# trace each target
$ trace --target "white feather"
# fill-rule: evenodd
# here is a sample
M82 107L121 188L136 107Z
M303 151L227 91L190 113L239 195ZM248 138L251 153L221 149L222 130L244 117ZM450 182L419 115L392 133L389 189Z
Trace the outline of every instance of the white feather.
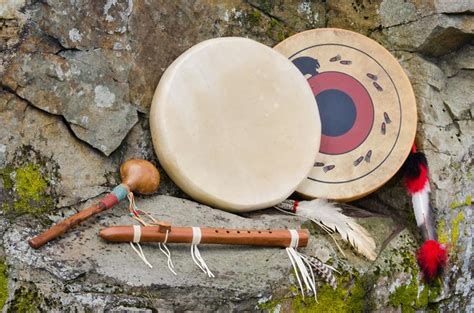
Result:
M429 195L430 191L429 182L426 182L425 187L420 191L412 194L412 201L416 222L419 227L425 223L426 219L430 215L429 209L430 211L429 200Z
M348 241L356 250L370 260L375 260L376 256L376 252L375 251L376 245L374 240L365 228L360 225L352 218L341 213L341 208L338 207L324 199L317 199L310 201L305 201L299 202L296 212L296 215L308 218L325 229L326 230L330 229L333 232L338 232L344 240Z

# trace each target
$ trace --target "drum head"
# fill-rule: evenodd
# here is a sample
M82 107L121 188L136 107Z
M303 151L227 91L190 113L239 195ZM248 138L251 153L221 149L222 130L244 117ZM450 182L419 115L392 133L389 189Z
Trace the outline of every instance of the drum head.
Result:
M313 94L305 79L294 65L286 58L269 47L246 38L219 38L205 41L191 48L174 61L161 78L153 99L150 116L150 123L154 147L162 166L178 186L193 198L204 203L230 211L248 211L272 206L288 197L307 176L314 163L319 146L321 131L319 115Z
M356 199L374 191L390 179L399 169L408 155L415 136L417 119L415 97L408 79L398 62L387 50L374 41L360 34L339 29L316 29L297 34L281 42L274 49L290 59L307 79L316 99L321 118L322 130L320 152L308 178L298 187L297 191L307 197L313 198L320 197L344 201Z

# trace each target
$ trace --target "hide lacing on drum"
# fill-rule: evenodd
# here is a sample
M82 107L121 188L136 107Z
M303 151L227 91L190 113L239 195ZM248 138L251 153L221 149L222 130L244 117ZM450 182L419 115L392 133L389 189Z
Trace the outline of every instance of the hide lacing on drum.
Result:
M129 192L127 196L129 200L129 216L140 223L144 226L149 226L152 224L157 224L158 222L152 215L147 212L138 209L135 203L133 192ZM167 264L170 271L175 275L178 275L174 269L174 265L172 261L170 251L166 245L168 238L169 231L167 229L163 243L158 243L159 248L162 253L167 257ZM145 264L147 264L152 269L152 265L147 261L139 243L141 235L141 228L137 225L133 225L134 229L134 242L138 245L139 251L134 247L133 243L130 243L135 252L136 252ZM152 223L147 223L140 215L146 216ZM138 241L135 241L138 235Z
M215 277L214 275L209 269L206 263L202 257L201 258L200 252L198 248L198 245L201 241L201 229L198 227L192 227L192 231L193 235L191 249L191 255L194 262L202 271L208 275L208 277Z
M289 230L291 237L291 241L290 245L286 249L287 253L289 257L295 273L303 298L304 299L305 290L303 287L303 282L305 286L307 291L312 292L317 302L316 296L317 294L314 274L311 266L310 261L307 256L296 251L296 249L298 246L299 236L297 230Z

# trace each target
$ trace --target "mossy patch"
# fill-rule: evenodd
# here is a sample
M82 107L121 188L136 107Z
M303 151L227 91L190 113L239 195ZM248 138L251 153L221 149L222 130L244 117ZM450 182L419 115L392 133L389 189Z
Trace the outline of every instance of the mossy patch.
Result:
M44 178L41 170L39 166L35 164L27 164L27 165L14 169L3 169L2 174L3 184L5 188L9 188L11 200L10 204L3 204L2 207L7 214L12 215L21 215L26 213L35 214L40 214L50 210L53 206L53 202L48 192L48 181Z
M330 313L349 312L361 312L373 310L374 303L369 302L371 289L374 281L372 276L368 275L361 276L360 278L358 274L352 275L347 274L339 277L338 280L338 286L335 290L327 284L318 289L317 301L312 297L305 297L304 300L300 294L293 298L292 307L292 311L297 312L326 312Z
M419 280L419 270L414 256L411 254L404 257L405 272L409 273L412 277L409 283L396 288L394 292L389 295L389 304L396 308L400 308L402 312L414 312L421 309L428 310L436 309L437 306L436 301L441 293L441 281L438 279L429 284L422 284Z
M472 197L471 195L467 195L464 201L454 201L450 203L450 207L451 209L455 209L464 206L468 206L472 205Z
M53 182L55 183L59 180L58 168L52 161L43 157L30 146L23 146L18 149L15 154L15 158L12 163L0 170L0 180L2 188L0 188L0 198L3 198L1 209L7 217L12 218L25 214L29 214L39 216L46 212L51 211L54 207L54 193Z
M284 311L298 312L302 313L307 312L326 312L330 313L347 312L358 312L369 311L374 308L374 304L371 300L370 293L375 280L375 276L368 274L361 276L354 274L345 273L344 275L339 275L337 279L338 281L338 287L334 289L326 283L317 288L317 300L312 296L308 295L303 298L297 286L291 286L289 294L285 297L275 299L259 305L259 309L271 312L279 308L288 308Z
M463 212L459 212L452 222L451 237L451 245L456 245L457 241L458 241L460 232L459 229L460 223L464 220L464 216Z
M438 237L438 241L442 244L447 244L449 241L449 235L446 229L446 224L444 220L440 220L438 223L437 232Z
M4 259L0 259L0 310L2 309L8 297L8 288L7 267L4 260Z
M15 291L14 298L9 304L7 311L7 313L19 312L26 313L30 313L39 312L39 307L41 303L41 299L39 296L38 291L34 288L29 289L22 286Z

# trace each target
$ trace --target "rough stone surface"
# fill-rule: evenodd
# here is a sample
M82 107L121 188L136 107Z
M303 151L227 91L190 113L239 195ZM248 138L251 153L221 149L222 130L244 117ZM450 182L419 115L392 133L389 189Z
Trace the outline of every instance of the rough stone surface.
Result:
M127 225L133 222L128 216L126 206L122 205L96 219L85 223L56 242L49 244L40 250L32 250L25 241L40 230L24 225L9 228L3 235L3 244L11 268L19 271L17 280L39 280L41 276L27 277L18 269L25 268L41 270L55 281L67 281L67 293L47 290L41 295L50 303L58 302L58 307L52 306L48 309L56 309L71 303L77 308L88 308L94 310L104 310L117 309L125 300L132 301L141 308L152 307L157 310L215 310L223 312L254 308L259 299L271 296L274 291L295 282L290 270L288 258L285 249L200 245L201 254L216 277L212 279L207 278L192 261L189 245L171 244L169 246L178 276L173 275L167 268L166 258L159 250L157 244L142 244L145 255L155 268L151 269L142 263L128 243L108 244L97 236L99 230L107 226ZM152 214L157 218L178 226L201 226L249 229L298 228L303 221L287 215L276 214L272 211L249 218L223 212L186 200L164 196L136 200L140 208ZM311 239L309 246L301 251L311 255L337 257L325 237L318 235ZM380 235L379 240L390 234L390 224L374 222L375 228L370 231ZM371 265L367 262L358 258L348 249L347 256L353 260L352 265L362 269ZM110 293L109 298L97 298L93 293ZM181 297L176 297L176 290L181 290ZM199 299L200 301L188 303L189 299ZM121 300L117 302L117 295L121 295ZM84 282L84 275L89 278Z
M145 1L123 0L40 1L6 0L0 6L0 226L0 266L9 265L6 274L0 273L0 282L8 282L8 298L3 312L56 311L238 311L249 310L326 312L329 307L337 311L431 311L463 312L473 310L472 198L474 187L474 91L473 1L400 1L279 1L256 0ZM274 228L303 223L270 210L237 216L173 197L186 198L160 167L153 150L147 116L154 91L166 67L186 49L203 40L221 36L246 36L270 46L297 32L318 27L339 27L359 32L378 41L396 56L409 76L417 99L418 113L417 147L426 153L430 166L432 201L437 216L439 238L450 248L450 266L442 281L430 285L422 283L414 259L414 251L421 241L399 173L377 192L356 202L356 215L369 217L358 220L375 236L380 255L372 264L357 256L341 242L345 256L339 252L331 238L307 222L302 225L312 230L311 246L305 251L338 268L339 290L333 291L319 280L319 304L300 297L284 251L277 249L258 249L223 247L202 247L201 252L217 275L216 280L208 280L194 267L186 246L172 245L172 255L180 274L177 279L168 272L163 255L152 245L144 245L145 253L156 266L152 271L143 266L126 244L110 245L96 239L97 230L106 225L127 223L125 204L84 224L54 243L37 252L29 249L24 240L49 225L84 208L119 182L118 165L129 158L146 158L158 166L162 179L158 194L165 195L138 199L139 206L155 212L158 217L183 225L208 225Z
M428 56L438 57L444 55L460 48L467 43L471 42L473 38L474 26L474 18L470 15L454 15L436 14L426 16L411 22L397 24L377 31L373 33L373 37L392 50L399 50L413 52L419 52Z
M68 121L73 131L77 137L87 142L97 149L108 155L118 147L129 130L138 120L136 110L128 103L128 84L126 84L127 70L126 65L122 65L115 68L108 63L114 63L123 64L119 53L107 50L97 49L85 52L76 52L66 51L55 54L45 54L41 53L25 54L15 59L10 65L3 78L3 84L14 92L20 97L49 113L61 115Z
M57 180L50 182L56 198L58 207L69 206L88 199L106 191L110 185L117 183L114 177L118 163L112 158L106 158L99 153L89 148L75 139L62 120L55 116L47 114L33 107L9 92L0 92L0 99L0 140L1 144L0 163L3 167L8 164L22 165L36 162L39 166L58 170ZM40 156L33 158L27 155L23 158L22 150L29 150Z

